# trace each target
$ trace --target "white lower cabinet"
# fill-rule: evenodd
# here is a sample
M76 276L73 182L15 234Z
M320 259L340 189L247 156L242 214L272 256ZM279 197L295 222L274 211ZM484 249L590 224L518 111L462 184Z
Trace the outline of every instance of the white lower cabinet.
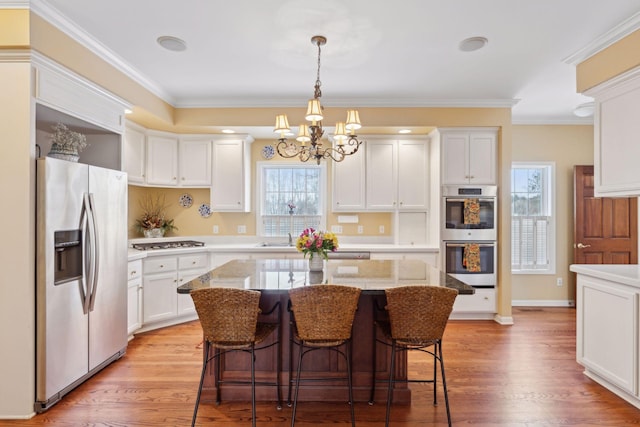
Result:
M128 335L131 337L135 331L141 327L142 323L142 260L135 260L128 263L128 310L127 325Z
M488 318L493 318L496 312L496 292L495 288L476 288L474 294L470 295L458 295L454 304L453 311L454 317L473 318L477 318L481 319Z
M585 374L640 408L638 385L640 378L638 370L639 357L638 300L640 293L638 288L611 281L577 274L577 337L576 341L577 361L585 367Z
M177 287L202 274L206 273L209 269L209 257L207 252L172 256L153 256L144 260L143 297L143 330L149 330L195 319L197 316L191 299L188 294L177 294Z

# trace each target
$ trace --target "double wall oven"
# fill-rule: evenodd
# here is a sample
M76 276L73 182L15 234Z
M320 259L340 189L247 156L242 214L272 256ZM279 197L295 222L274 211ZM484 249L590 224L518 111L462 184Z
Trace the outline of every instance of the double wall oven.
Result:
M481 186L461 185L459 186L443 186L442 193L441 231L443 267L447 273L468 284L475 287L496 287L497 251L497 186Z

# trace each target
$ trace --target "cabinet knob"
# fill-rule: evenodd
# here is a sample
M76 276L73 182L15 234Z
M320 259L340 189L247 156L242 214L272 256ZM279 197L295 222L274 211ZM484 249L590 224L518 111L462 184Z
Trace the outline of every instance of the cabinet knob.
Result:
M159 268L164 268L164 265L160 265Z
M192 261L192 265L195 265L197 262L196 261Z
M176 178L175 176L171 179L176 180L177 180L177 176Z
M241 205L241 202L239 201L236 203L239 205Z
M180 178L184 181L185 179L185 177Z
M134 270L130 272L130 275L134 275L138 272Z

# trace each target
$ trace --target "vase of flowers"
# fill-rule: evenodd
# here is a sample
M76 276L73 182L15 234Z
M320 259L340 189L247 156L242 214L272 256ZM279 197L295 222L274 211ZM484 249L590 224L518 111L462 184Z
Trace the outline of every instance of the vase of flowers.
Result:
M79 154L87 145L86 136L77 132L69 130L67 126L61 123L57 123L53 128L54 132L52 139L52 145L50 151L46 156L61 159L76 162L79 160Z
M328 258L327 254L329 251L333 252L338 249L338 241L337 237L334 233L319 231L312 228L307 228L301 233L296 242L296 249L299 251L304 253L305 259L307 254L310 254L309 265L310 271L322 271L323 267L323 260Z
M169 220L165 219L165 212L166 206L164 196L160 196L152 197L150 194L145 197L140 199L140 206L143 212L141 217L137 219L135 227L137 231L141 233L146 237L163 237L166 232L171 231L178 228L173 223L173 219Z

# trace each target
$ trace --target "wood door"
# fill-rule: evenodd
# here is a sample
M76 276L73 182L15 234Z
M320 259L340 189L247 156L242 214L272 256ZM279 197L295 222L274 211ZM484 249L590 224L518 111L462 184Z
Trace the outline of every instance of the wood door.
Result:
M573 263L580 264L637 264L637 243L638 239L637 220L637 198L604 198L594 197L594 173L593 166L574 166L574 258Z

